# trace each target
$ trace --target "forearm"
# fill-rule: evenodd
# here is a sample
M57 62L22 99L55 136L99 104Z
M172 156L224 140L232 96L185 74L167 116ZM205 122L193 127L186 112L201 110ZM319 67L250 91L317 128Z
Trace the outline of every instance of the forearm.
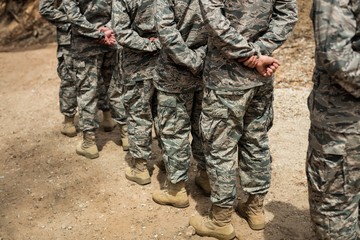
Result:
M259 47L262 54L266 55L270 55L285 42L289 34L293 29L298 19L297 16L297 5L296 0L276 0L275 3L272 16L270 21L268 30L254 42Z
M97 39L101 39L104 35L97 29L101 26L97 26L89 22L83 14L81 13L79 8L74 0L63 0L64 8L69 19L72 24L77 27L77 32L82 35L85 36Z
M156 51L160 49L160 43L157 39L153 41L147 38L143 38L136 33L135 31L123 29L122 31L121 29L121 33L117 32L116 37L118 43L124 47L145 52L152 52Z
M67 23L69 23L69 21L65 13L65 12L60 11L59 9L54 6L54 0L41 0L39 4L39 11L42 16L47 20L56 26L59 27Z
M159 39L161 43L163 51L178 65L183 66L187 68L194 73L198 72L202 66L205 53L201 48L196 50L190 49L185 42L179 30L178 31L177 23L175 19L175 15L173 5L170 0L158 0L157 3L156 27L159 35Z
M119 44L125 47L136 50L147 52L152 52L156 51L160 49L160 45L159 40L152 41L148 38L144 38L140 36L137 32L132 29L130 16L131 12L130 10L131 6L127 6L127 2L120 0L115 0L113 4L112 18L111 25L115 33L116 39Z
M256 49L248 43L249 42L230 25L230 21L223 15L222 10L224 7L222 0L200 0L200 3L202 14L210 32L210 35L216 39L217 47L221 48L227 58L232 59L246 58L256 54Z
M163 50L164 50L169 57L178 65L183 66L187 68L193 73L195 74L199 72L203 67L204 60L206 53L205 55L205 50L206 46L204 46L194 50L187 48L188 49L183 49L169 48L162 45Z

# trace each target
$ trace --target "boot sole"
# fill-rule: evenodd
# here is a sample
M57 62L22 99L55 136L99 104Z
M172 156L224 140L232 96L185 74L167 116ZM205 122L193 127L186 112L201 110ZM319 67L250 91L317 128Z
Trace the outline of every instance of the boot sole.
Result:
M257 225L253 224L248 220L249 218L247 214L243 213L244 212L238 209L236 209L236 211L240 217L241 217L246 220L249 226L252 230L259 231L265 229L265 225L267 224L263 223L265 224L259 224Z
M231 240L236 238L237 237L235 232L232 233L228 235L214 233L210 234L208 232L204 232L197 230L196 230L196 234L198 234L200 236L207 237L211 237L221 240ZM196 229L196 227L195 228L193 224L192 226ZM190 224L191 226L191 223Z
M221 240L231 240L236 238L237 237L235 233L234 233L230 235L224 236L225 235L214 234L212 235L204 233L198 232L195 233L198 234L200 236L207 237L211 237Z
M163 205L172 206L178 208L185 208L189 207L190 203L189 205L189 202L188 202L184 204L178 204L166 203L160 202L153 198L152 198L154 202L156 202L158 204Z
M81 152L80 153L77 149L76 152L77 154L85 157L89 159L94 159L99 157L99 156L98 152L97 154L89 154Z
M129 177L126 175L125 174L126 179L127 179L134 182L139 184L140 185L146 185L151 183L151 179L143 179L145 180L139 179L141 180Z
M77 136L77 132L73 133L68 133L62 132L60 133L68 137L73 137Z

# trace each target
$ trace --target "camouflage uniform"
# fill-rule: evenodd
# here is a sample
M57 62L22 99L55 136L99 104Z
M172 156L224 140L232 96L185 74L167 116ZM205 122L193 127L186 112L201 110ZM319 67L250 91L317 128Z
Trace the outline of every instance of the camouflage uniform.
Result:
M151 37L157 37L155 26L155 17L154 19L155 5L153 0L114 0L112 25L116 35L117 42L123 47L121 56L124 61L121 61L122 81L124 88L124 105L127 115L128 135L130 147L129 149L131 156L135 159L141 159L148 160L151 156L151 133L153 121L152 114L152 100L154 91L153 82L154 69L160 45L158 40L150 41Z
M311 217L316 234L319 239L355 240L360 238L359 217L360 191L360 52L359 44L360 28L360 0L335 1L325 0L314 0L311 16L313 21L316 46L316 65L313 76L314 86L308 100L308 105L310 113L311 125L309 133L309 144L306 167L308 183L310 210Z
M251 1L245 0L230 1L218 0L201 0L201 8L211 36L208 45L208 54L205 62L204 75L206 90L204 94L203 109L201 116L201 129L204 139L204 147L208 172L212 191L211 200L214 205L224 208L231 208L234 203L236 192L236 169L239 163L241 184L244 190L253 195L267 193L270 185L271 169L271 159L268 142L267 131L271 128L272 121L273 79L262 76L254 70L244 66L238 59L262 54L269 55L285 41L297 20L297 7L296 0Z
M189 168L191 153L198 162L198 168L205 169L205 161L199 131L199 120L201 109L201 105L203 94L202 69L206 50L207 36L200 10L199 3L197 0L187 0L183 1L169 0L157 0L157 28L162 48L156 70L156 76L154 84L158 92L157 100L158 104L156 124L158 128L168 180L174 184L188 179L187 173ZM192 138L192 142L190 146L189 136L191 132Z
M105 36L98 29L102 26L109 27L111 18L112 0L100 0L95 2L88 0L63 0L63 4L69 19L72 23L71 27L72 33L72 46L74 61L73 60L76 77L78 92L78 101L82 131L94 131L99 127L96 118L98 100L100 101L99 108L105 110L109 110L107 93L112 76L114 65L114 57L115 51L114 47L108 47L98 42Z
M57 57L58 61L57 70L60 81L59 101L60 105L60 112L64 115L68 117L72 117L76 114L77 102L77 96L75 78L74 73L72 67L72 59L70 50L71 48L71 29L70 24L67 17L60 0L41 0L39 6L40 14L45 18L51 23L55 25L57 30L57 41L58 45L57 50Z

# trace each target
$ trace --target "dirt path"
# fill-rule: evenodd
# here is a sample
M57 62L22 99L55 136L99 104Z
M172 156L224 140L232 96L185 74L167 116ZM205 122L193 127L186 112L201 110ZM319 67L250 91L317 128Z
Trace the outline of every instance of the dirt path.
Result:
M124 169L127 165L120 143L119 128L110 133L104 133L100 128L98 144L101 150L99 159L88 160L75 154L75 147L81 136L69 138L60 135L59 128L62 117L58 109L58 91L59 81L56 74L56 45L50 45L44 49L11 53L0 53L0 152L0 240L31 239L38 240L65 239L201 239L190 234L188 227L188 217L194 214L206 214L211 203L193 183L195 168L193 163L190 173L190 180L187 185L191 199L189 208L181 209L157 205L151 199L151 193L163 184L165 176L153 165L152 184L142 187L125 180ZM266 200L266 216L268 224L266 230L257 232L250 230L245 221L234 214L233 221L239 238L248 240L313 239L309 222L306 181L304 167L307 144L307 132L309 125L306 101L309 89L294 90L289 88L275 90L275 123L270 133L273 158L273 179L272 186ZM154 141L155 159L159 159L158 150Z

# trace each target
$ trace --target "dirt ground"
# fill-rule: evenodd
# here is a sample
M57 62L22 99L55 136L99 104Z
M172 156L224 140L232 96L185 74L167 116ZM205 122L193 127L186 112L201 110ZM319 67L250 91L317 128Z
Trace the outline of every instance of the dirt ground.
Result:
M75 154L75 147L82 137L67 138L59 133L62 117L59 111L58 96L59 80L56 73L56 44L49 44L39 49L13 52L0 52L0 189L0 240L32 239L36 240L63 239L190 239L201 239L188 228L188 217L197 214L207 214L210 206L210 201L194 184L195 164L192 162L187 189L190 195L190 208L180 209L158 205L151 200L151 193L163 185L166 176L154 165L160 158L156 140L153 144L154 156L148 167L152 170L152 183L144 187L125 180L124 169L128 166L121 145L118 127L112 133L106 133L99 129L97 143L100 150L100 158L91 161ZM272 185L265 201L267 228L262 231L252 231L244 220L234 213L233 222L239 239L250 240L287 240L314 239L309 220L305 168L305 161L309 123L306 101L311 85L311 73L313 66L313 47L308 18L309 4L305 1L299 1L299 11L301 18L291 39L274 55L283 63L277 75L274 106L275 110L274 125L269 134L273 160Z

